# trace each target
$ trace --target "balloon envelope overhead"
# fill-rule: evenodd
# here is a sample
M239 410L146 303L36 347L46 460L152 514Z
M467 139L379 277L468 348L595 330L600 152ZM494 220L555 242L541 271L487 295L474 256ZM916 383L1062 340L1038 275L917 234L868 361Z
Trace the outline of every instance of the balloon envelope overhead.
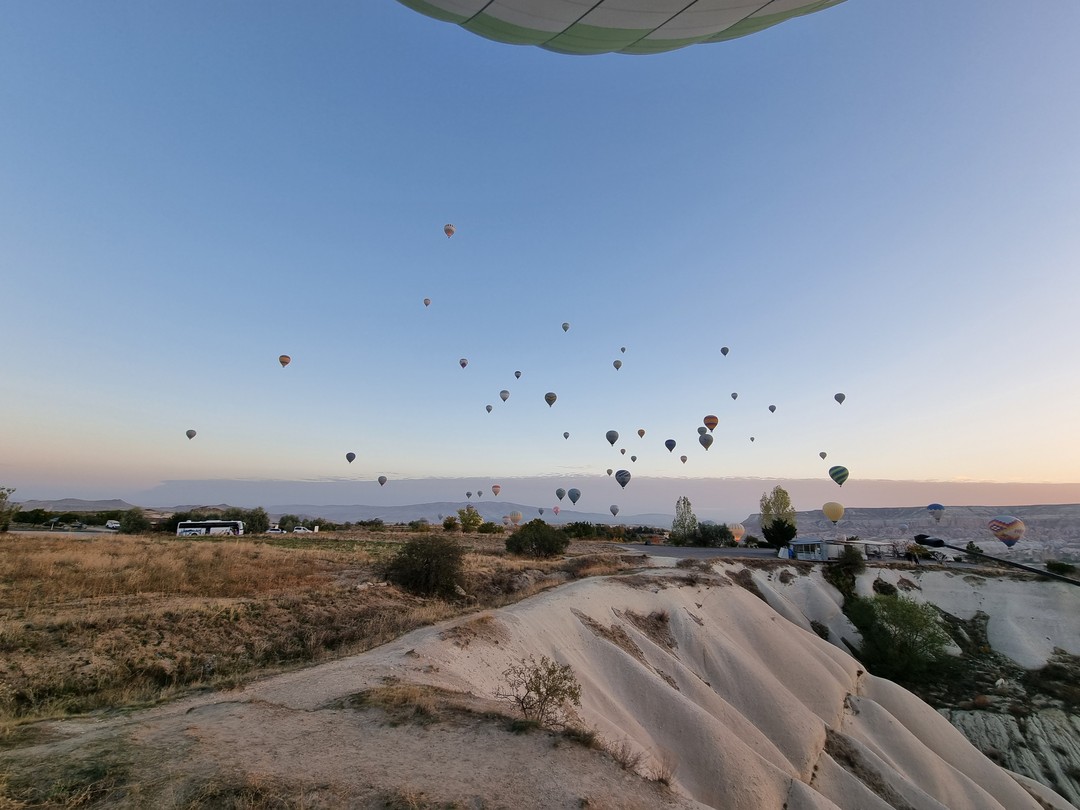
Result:
M614 369L619 370L622 366L622 361L617 359L613 362Z
M557 395L553 392L548 392L544 398L549 406L553 406L557 399Z
M828 519L835 525L842 517L845 511L843 506L836 502L828 502L823 505L822 510L826 517Z
M686 455L682 455L681 457L680 455L680 461L684 464L687 462L688 458Z
M849 472L847 468L842 466L834 466L829 469L829 474L830 478L839 485L842 486L849 476Z
M447 223L444 227L444 232L448 238L452 237L456 231L455 225Z
M720 351L723 356L727 356L729 353L729 348L725 346L720 349Z
M703 422L704 426L710 431L716 428L718 424L718 417L714 415L708 415L704 417Z
M632 462L636 462L637 458L637 456L635 455L633 455L630 457Z
M677 444L674 439L668 439L664 443L669 452L673 451Z
M631 479L631 473L627 470L618 470L615 474L615 478L620 487L625 488Z
M620 510L618 505L612 505L609 507L611 514L616 517Z
M555 492L556 496L560 501L564 498L566 494L566 490L562 488L558 488Z
M996 517L989 522L988 527L995 537L1010 548L1023 537L1026 527L1022 520L1012 516L1002 515Z
M186 436L189 440L194 438L197 434L196 430L190 429L188 430L187 430L185 434Z
M769 405L768 408L770 412L775 413L776 409L776 405Z
M489 404L486 406L486 410L488 413L492 412L493 408L493 406Z
M610 476L613 474L613 469L609 468L606 471L607 475Z
M712 435L706 433L699 437L699 443L703 446L705 450L709 449L713 443L714 440Z
M698 434L700 435L704 435L708 432L707 428L703 426L699 426L697 430Z
M356 458L356 454L353 452L348 452L345 457L348 463L352 463Z
M737 392L733 392L731 393L731 397L733 400L737 400L738 396L738 394Z
M380 485L380 486L384 486L388 479L385 475L380 475L377 480Z
M291 356L283 354L279 356L279 362L282 367L287 366L291 361Z
M619 433L614 430L609 430L606 434L606 438L612 446L618 441L619 437Z
M423 303L425 307L429 307L431 302L431 298L423 298Z
M504 389L500 391L500 397L504 403L507 401L510 395L510 391Z
M842 393L837 393L833 396L837 403L841 404L846 400L846 395Z
M568 439L570 434L568 431L563 433L564 439Z
M520 379L522 372L519 370L514 372L514 374L515 378Z
M465 358L461 358L459 361L459 365L464 369L468 364L468 360Z
M643 438L646 432L644 429L640 429L636 432L639 436L639 438Z
M823 460L827 458L827 452L823 451L819 453L819 457Z
M501 486L496 484L491 487L491 489L492 493L496 496L498 496L501 490Z
M567 492L567 496L573 504L576 504L581 495L580 489L572 488Z
M568 322L564 322L563 324L562 322L562 328L564 332L568 332L570 328L570 324Z
M560 512L561 511L559 506L554 506L552 512L557 516Z

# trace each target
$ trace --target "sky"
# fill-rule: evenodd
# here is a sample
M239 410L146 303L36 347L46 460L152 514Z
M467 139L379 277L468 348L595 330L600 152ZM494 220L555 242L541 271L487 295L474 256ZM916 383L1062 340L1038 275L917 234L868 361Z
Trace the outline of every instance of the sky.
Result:
M852 0L738 40L647 56L570 56L489 41L388 0L243 3L38 2L5 4L0 41L0 274L7 353L0 371L0 485L18 488L15 498L148 498L172 486L209 503L232 481L332 483L325 501L392 499L395 481L429 481L434 500L462 498L461 481L595 482L598 510L620 501L625 512L654 510L642 481L701 480L823 480L832 464L848 467L847 505L874 506L886 496L862 482L967 482L1019 483L1014 503L1080 499L1080 380L1074 355L1080 343L1080 106L1077 101L1079 7L1073 0L957 2ZM697 442L704 415L719 416L709 451ZM755 509L757 497L739 496L729 509L742 517ZM623 468L638 479L622 490L605 471Z

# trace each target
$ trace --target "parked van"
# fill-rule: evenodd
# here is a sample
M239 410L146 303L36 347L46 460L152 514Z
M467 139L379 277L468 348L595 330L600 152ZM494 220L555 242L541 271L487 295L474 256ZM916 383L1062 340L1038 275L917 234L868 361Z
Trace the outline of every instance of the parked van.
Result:
M120 529L120 522L117 520L107 520L105 524L105 529L113 529L117 530Z

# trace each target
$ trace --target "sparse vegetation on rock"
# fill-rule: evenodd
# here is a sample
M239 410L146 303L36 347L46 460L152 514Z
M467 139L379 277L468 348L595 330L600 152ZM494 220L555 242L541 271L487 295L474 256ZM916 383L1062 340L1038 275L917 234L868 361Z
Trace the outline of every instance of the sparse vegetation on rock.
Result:
M513 704L521 713L523 720L533 722L545 727L558 727L564 725L565 709L567 703L580 706L581 688L569 664L560 665L543 655L538 662L531 656L511 666L503 672L503 680L506 686L496 691L496 696Z

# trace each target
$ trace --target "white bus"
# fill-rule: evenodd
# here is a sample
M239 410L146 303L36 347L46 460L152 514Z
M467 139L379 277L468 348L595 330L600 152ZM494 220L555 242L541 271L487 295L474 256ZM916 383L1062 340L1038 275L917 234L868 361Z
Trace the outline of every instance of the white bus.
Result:
M226 535L239 536L244 534L244 523L239 520L218 520L200 520L180 521L177 526L176 536Z

